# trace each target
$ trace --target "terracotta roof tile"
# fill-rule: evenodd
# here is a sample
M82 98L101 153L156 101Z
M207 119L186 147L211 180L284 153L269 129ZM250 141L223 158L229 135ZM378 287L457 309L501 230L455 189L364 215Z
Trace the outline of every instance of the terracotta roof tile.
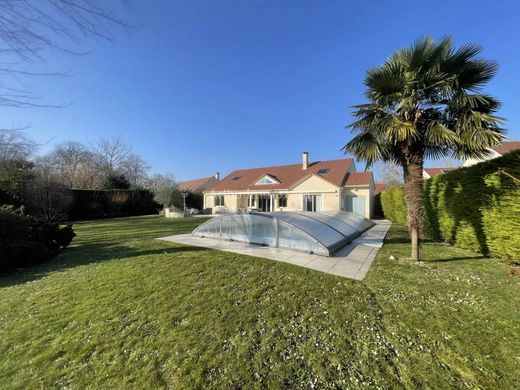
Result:
M287 190L291 188L296 184L312 174L318 175L319 169L328 169L326 174L319 175L331 183L340 187L344 185L346 174L353 161L350 157L346 159L320 161L309 164L308 169L304 170L301 163L288 165L235 170L213 186L207 191L236 191L259 190L278 190L282 189ZM267 175L277 180L280 183L270 184L264 184L256 185L257 181Z
M368 185L372 182L373 178L372 172L352 172L348 175L345 186L353 186Z
M375 189L374 194L376 195L382 192L385 188L385 184L383 183L376 183L375 185Z
M516 141L512 141L510 142L503 142L499 145L498 146L491 148L495 151L501 155L503 155L510 152L515 150L520 149L520 142Z
M210 177L206 177L187 181L182 181L178 183L178 186L181 191L189 191L194 192L204 187L210 180L215 179L213 178L215 177L211 176Z

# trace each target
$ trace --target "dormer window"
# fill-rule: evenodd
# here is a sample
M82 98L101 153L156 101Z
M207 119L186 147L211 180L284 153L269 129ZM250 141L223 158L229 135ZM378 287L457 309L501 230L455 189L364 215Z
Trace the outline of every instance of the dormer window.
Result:
M267 175L265 175L259 180L254 184L257 185L265 185L274 184L278 184L279 182L273 178Z
M232 181L236 181L240 180L241 176L234 176L232 179Z
M323 176L328 174L330 170L329 168L322 168L317 171L317 174Z

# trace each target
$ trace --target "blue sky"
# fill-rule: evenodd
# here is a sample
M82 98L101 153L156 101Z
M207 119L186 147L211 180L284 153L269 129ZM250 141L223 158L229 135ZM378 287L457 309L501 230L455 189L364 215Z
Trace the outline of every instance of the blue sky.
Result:
M128 17L141 27L129 33L118 33L114 42L84 41L80 49L91 52L83 56L71 56L51 51L37 69L72 70L69 77L26 79L23 83L48 104L73 103L64 109L1 109L2 126L29 126L28 134L42 144L42 153L64 140L74 140L86 143L102 136L120 136L151 164L153 172L171 172L180 180L210 175L217 170L227 175L232 169L298 162L302 151L309 151L311 160L342 158L341 148L352 135L343 127L351 121L350 106L364 101L362 84L367 68L381 64L395 49L410 45L419 36L429 34L437 38L450 33L456 45L472 41L485 47L482 55L500 62L499 73L486 90L504 103L500 115L506 118L509 137L520 140L520 113L518 107L520 56L518 40L520 36L520 2L514 1L285 1L257 1L191 0L187 1L134 1Z

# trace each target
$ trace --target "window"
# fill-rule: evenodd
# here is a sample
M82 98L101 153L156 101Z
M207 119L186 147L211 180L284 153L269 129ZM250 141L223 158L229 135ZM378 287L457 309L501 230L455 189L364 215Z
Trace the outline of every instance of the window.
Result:
M222 195L217 195L214 197L215 201L215 206L224 206L224 196Z
M237 181L242 177L240 176L234 176L232 179L232 181Z
M317 171L318 176L319 175L327 175L329 173L330 169L328 168L322 168Z
M249 208L253 208L255 203L255 200L254 195L248 195L248 201L247 205Z
M272 200L272 195L266 194L259 194L258 197L258 205L257 207L260 211L264 212L268 212L272 211L271 208L272 203L273 199Z
M308 211L317 212L321 211L321 206L322 200L321 195L309 195L305 194L307 195L303 195L303 207L304 211Z
M275 184L276 184L279 182L274 179L266 175L256 182L256 185Z
M278 207L287 207L287 195L283 194L284 195L279 195L278 202Z

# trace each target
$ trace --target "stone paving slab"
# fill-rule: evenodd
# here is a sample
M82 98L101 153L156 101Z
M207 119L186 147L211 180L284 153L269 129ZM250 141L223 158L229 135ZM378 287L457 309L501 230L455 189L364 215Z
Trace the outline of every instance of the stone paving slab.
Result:
M392 222L385 220L377 220L375 225L336 253L335 257L327 257L284 249L230 241L225 241L216 239L195 237L191 234L183 234L160 238L160 240L230 252L284 262L322 272L357 280L363 280L378 251L382 247L383 241Z

